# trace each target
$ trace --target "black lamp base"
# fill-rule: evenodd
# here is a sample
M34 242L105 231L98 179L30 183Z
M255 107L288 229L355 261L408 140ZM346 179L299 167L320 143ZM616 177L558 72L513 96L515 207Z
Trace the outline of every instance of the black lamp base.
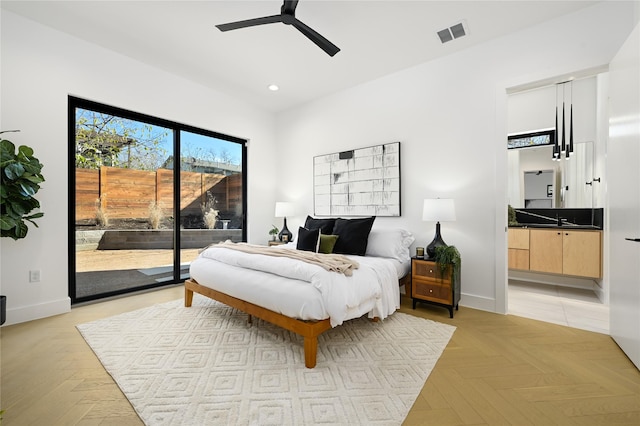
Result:
M426 254L428 259L432 259L435 257L435 253L436 247L447 247L447 244L443 240L441 236L440 229L440 224L441 223L437 222L436 227L436 232L435 236L433 240L426 248Z
M287 221L285 216L284 221L283 227L282 229L278 235L279 240L283 242L288 242L292 241L293 235L288 229L287 226Z

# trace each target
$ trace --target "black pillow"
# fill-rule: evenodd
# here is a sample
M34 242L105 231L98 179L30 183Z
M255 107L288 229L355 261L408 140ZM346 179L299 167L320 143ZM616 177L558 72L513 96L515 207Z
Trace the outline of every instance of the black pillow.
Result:
M304 228L311 230L320 229L321 233L325 235L330 235L332 233L336 219L334 218L317 219L310 216L307 216L305 223Z
M334 247L333 253L348 254L364 256L366 252L368 237L375 219L375 215L374 217L359 219L336 219L333 230L331 234L339 236Z
M299 250L317 252L319 243L320 229L311 230L299 227L297 240L297 244L296 248Z

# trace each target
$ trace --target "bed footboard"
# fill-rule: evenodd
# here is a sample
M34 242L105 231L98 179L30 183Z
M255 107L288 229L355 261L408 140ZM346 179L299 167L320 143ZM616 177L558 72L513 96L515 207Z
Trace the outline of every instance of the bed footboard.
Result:
M201 285L192 279L185 281L185 307L192 307L193 292L198 293L246 313L300 335L304 338L305 367L310 368L314 368L316 364L318 342L317 337L325 331L331 328L329 319L318 321L304 321L288 317L251 303Z

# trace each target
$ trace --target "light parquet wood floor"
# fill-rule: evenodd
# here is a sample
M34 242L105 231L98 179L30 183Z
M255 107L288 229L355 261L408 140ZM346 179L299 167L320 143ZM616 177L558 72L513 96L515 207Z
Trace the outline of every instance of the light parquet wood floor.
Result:
M451 320L445 309L420 304L416 310L412 310L408 299L403 299L402 311L457 326L457 330L403 424L410 425L640 425L640 373L626 357L609 336L513 316L499 315L462 307ZM142 425L128 402L77 331L75 325L179 298L183 295L182 286L156 291L74 308L71 313L31 322L1 328L1 381L0 406L6 410L3 425Z

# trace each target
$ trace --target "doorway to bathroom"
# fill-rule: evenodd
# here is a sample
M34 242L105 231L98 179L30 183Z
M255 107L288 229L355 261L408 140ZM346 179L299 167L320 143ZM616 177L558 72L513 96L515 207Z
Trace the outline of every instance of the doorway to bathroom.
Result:
M524 142L519 146L509 146L508 153L508 207L527 213L528 209L548 209L553 212L551 220L541 221L550 226L557 215L560 219L563 211L550 209L602 209L604 205L604 154L608 123L605 115L607 72L600 72L571 79L567 75L544 83L533 89L529 86L524 90L515 90L508 93L507 120L509 139L517 139L518 135L550 135L550 140L545 143ZM602 267L598 278L581 278L571 275L533 272L529 270L529 254L527 250L526 261L515 268L509 268L507 293L508 313L525 317L608 334L609 324L608 292ZM567 142L571 131L575 148L569 157L563 150L561 155L554 155L554 141L562 142L563 122ZM601 252L599 263L604 266ZM522 224L509 223L514 228ZM601 222L599 231L603 235ZM556 127L559 131L556 139Z

